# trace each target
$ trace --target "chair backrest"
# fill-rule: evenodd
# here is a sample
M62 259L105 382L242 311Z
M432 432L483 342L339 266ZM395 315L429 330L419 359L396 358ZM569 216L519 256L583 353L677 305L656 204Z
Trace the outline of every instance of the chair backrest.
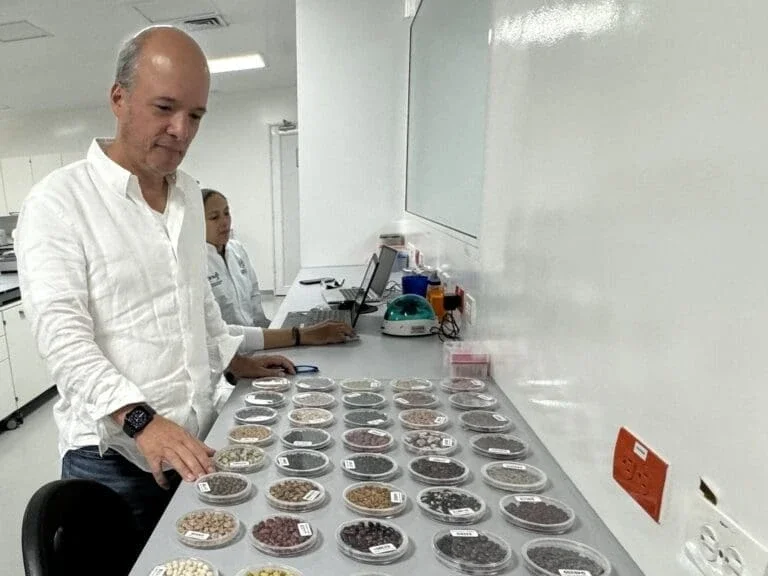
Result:
M22 528L22 550L26 576L87 576L108 573L112 576L123 576L128 574L140 551L133 515L127 503L115 492L106 486L90 480L70 479L50 482L39 489L30 500L25 511Z

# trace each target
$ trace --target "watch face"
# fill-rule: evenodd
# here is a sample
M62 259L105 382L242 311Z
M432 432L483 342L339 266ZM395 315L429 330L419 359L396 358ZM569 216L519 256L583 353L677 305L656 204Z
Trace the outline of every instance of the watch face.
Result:
M132 437L143 429L152 419L154 411L143 406L137 406L126 415L124 423L124 430Z

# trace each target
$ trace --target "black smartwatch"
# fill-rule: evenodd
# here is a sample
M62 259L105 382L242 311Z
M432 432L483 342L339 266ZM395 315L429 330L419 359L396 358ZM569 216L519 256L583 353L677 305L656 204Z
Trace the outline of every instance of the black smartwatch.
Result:
M146 404L139 404L127 413L124 418L123 426L123 430L129 437L133 438L151 422L156 411Z

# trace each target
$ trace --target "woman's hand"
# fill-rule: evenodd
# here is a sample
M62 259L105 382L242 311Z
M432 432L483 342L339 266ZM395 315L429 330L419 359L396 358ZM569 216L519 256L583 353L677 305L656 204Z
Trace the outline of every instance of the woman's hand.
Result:
M353 328L346 323L326 321L319 324L306 327L300 329L301 345L321 345L339 343L344 343L348 338L356 336Z

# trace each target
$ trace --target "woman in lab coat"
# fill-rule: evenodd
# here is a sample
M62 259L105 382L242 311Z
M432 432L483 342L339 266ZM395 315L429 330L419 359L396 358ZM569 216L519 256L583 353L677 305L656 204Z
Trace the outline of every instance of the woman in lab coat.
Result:
M232 220L226 196L215 190L202 189L206 223L206 230L208 279L224 320L227 324L259 327L264 328L264 348L284 347L298 344L317 345L345 342L347 338L354 335L353 329L345 324L334 322L325 322L317 325L301 328L299 336L290 329L266 329L270 324L263 311L257 277L242 243L230 238Z

